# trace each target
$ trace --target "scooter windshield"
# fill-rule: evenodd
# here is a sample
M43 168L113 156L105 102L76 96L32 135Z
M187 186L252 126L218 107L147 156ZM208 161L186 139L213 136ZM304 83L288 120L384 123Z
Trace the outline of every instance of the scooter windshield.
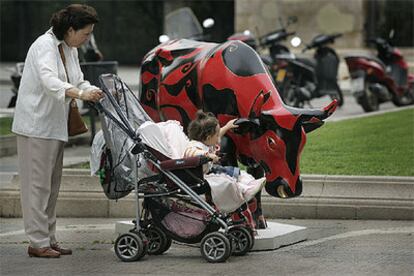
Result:
M165 18L164 25L164 34L168 35L170 39L187 38L191 39L195 39L203 33L203 30L198 20L191 9L187 7L185 7L173 11L167 14Z

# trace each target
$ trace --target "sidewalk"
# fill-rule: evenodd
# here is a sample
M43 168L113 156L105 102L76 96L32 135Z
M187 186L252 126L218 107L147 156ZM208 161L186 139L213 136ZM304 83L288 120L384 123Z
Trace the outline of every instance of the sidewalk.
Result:
M56 259L47 259L29 258L26 253L28 244L23 229L22 219L4 219L0 220L0 275L7 275L147 275L182 275L186 276L201 275L207 276L224 275L307 275L396 275L407 276L412 274L414 268L413 257L413 241L412 234L414 230L412 222L402 221L311 220L279 220L275 222L307 227L308 240L274 250L262 252L250 252L245 256L231 256L225 263L213 264L207 263L201 255L199 245L184 245L175 241L167 252L161 255L147 255L137 262L127 263L121 262L115 255L113 242L116 238L114 224L119 219L75 218L58 218L57 223L57 236L62 246L71 248L74 254Z

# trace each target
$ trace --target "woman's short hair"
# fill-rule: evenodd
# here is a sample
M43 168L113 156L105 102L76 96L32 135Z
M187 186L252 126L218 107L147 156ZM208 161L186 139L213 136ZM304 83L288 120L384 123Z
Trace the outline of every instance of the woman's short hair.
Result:
M198 110L196 114L196 118L189 124L188 129L188 135L191 140L195 140L203 142L204 141L210 136L214 135L216 132L219 125L219 122L212 112L203 112L202 110Z
M71 4L65 8L53 14L50 20L50 24L52 27L53 32L59 40L63 40L64 36L71 26L75 31L82 29L86 26L90 24L94 24L99 22L98 16L96 11L93 7L83 4Z

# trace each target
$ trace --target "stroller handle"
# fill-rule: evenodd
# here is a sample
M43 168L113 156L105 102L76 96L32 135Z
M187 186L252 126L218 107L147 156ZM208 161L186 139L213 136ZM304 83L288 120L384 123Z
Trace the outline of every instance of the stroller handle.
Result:
M178 159L172 159L160 162L160 167L164 170L173 170L182 169L195 168L200 166L206 163L210 162L211 159L205 156L200 155L200 156L191 157Z

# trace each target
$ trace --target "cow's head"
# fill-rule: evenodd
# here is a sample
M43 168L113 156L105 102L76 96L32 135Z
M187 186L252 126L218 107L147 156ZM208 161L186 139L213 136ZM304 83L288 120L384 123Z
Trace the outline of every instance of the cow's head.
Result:
M300 156L306 141L306 133L316 129L322 125L324 120L333 113L337 105L336 100L321 110L310 110L293 108L285 105L282 101L268 71L255 51L240 41L224 44L217 48L215 54L204 66L200 82L202 88L204 109L211 111L216 114L223 124L230 118L228 114L240 118L237 123L239 127L236 131L228 134L236 146L236 154L243 160L250 160L259 165L264 169L267 182L265 188L270 195L284 198L300 195L302 191L299 166ZM233 99L232 105L229 99Z
M291 108L283 105L278 108L267 110L259 108L266 103L267 95L257 97L260 102L255 105L257 109L251 112L249 117L240 119L236 123L239 127L233 137L238 135L247 136L251 157L264 169L267 182L265 188L270 195L284 198L297 196L301 194L302 190L302 182L300 176L299 162L301 153L306 142L306 133L310 132L324 124L323 120L330 116L336 107L336 101L334 101L322 110L308 110Z

